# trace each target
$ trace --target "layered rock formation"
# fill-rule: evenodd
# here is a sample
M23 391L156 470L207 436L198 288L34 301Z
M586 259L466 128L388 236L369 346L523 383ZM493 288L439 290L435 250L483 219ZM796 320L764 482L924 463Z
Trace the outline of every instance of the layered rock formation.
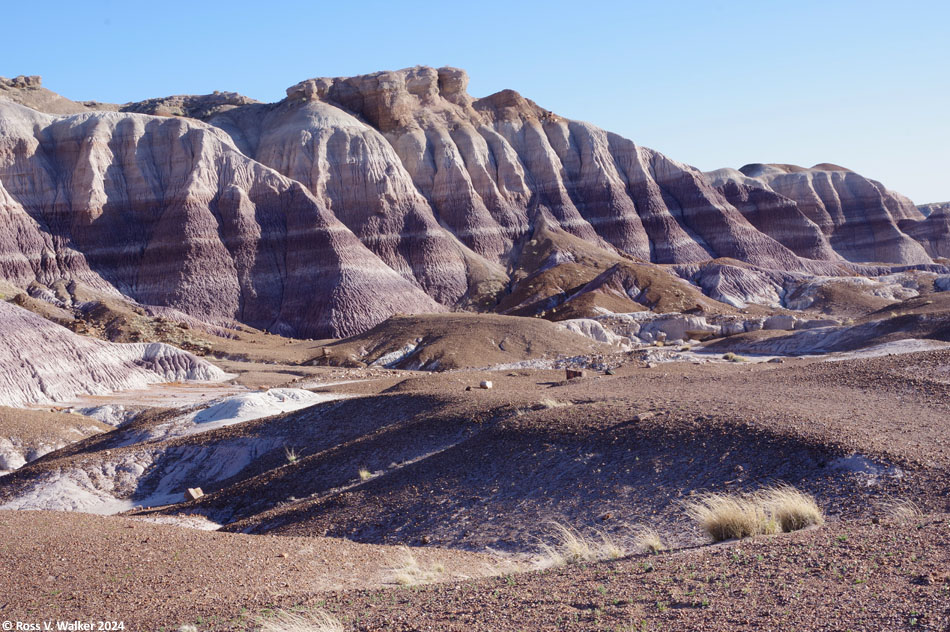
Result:
M440 311L440 306L373 255L301 185L242 155L224 133L197 121L103 112L55 118L0 100L0 198L4 220L0 236L0 272L5 279L23 288L35 281L49 287L64 279L123 294L143 303L173 307L204 319L238 320L259 327L302 336L336 336L355 333L397 311Z
M765 266L802 267L792 252L753 228L696 170L586 123L564 119L509 90L476 100L466 93L467 75L459 69L419 67L350 78L312 79L287 89L289 104L325 103L356 115L378 131L392 147L416 188L429 202L438 220L472 250L490 260L502 261L518 239L529 233L539 217L585 239L650 262L667 263L705 260L719 256L731 256Z
M917 205L917 209L925 216L929 216L933 213L939 211L950 212L950 202L944 202L940 203L933 203Z
M922 220L905 219L900 225L903 230L922 244L930 256L936 258L950 259L950 203L924 205L919 209L926 214L926 218Z
M712 182L756 227L780 241L801 256L815 259L904 264L923 264L931 262L931 258L920 243L899 229L902 220L922 220L923 216L910 200L874 181L836 165L821 164L808 169L792 165L750 164L738 170L723 169L707 174Z
M0 301L0 406L17 406L30 403L47 403L66 400L82 394L103 394L116 390L142 387L153 383L183 380L220 380L227 377L221 370L188 353L167 345L156 343L116 344L80 336L16 306Z
M751 301L780 304L786 283L805 274L853 274L859 261L891 265L927 265L947 253L946 220L938 211L926 218L907 199L862 176L836 166L755 165L705 174L587 123L564 119L508 89L481 99L467 94L467 75L459 69L418 67L355 77L310 79L289 88L283 102L263 105L234 93L170 97L117 106L56 101L31 78L0 81L0 95L36 109L17 106L0 97L0 203L6 219L0 231L0 276L20 287L73 281L215 322L237 321L296 336L338 336L361 332L396 312L418 313L461 308L541 315L585 289L575 306L638 305L651 308L676 302L645 297L643 284L658 282L668 273L629 266L667 266L715 299L740 307ZM587 246L552 249L544 262L529 253L541 227L573 237ZM82 111L92 108L113 109L55 118L36 110ZM691 296L691 308L708 308Z

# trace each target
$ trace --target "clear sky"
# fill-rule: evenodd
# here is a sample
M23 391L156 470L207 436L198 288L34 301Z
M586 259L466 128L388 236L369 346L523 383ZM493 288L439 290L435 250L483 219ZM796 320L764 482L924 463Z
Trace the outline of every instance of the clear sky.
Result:
M315 76L344 76L422 64L459 66L470 72L470 93L477 97L510 87L561 115L594 123L705 170L754 162L837 163L879 180L919 203L950 200L950 2L943 0L902 2L811 0L598 2L586 1L375 2L205 1L125 2L114 0L51 2L16 0L3 3L4 33L0 41L0 75L41 74L47 87L72 99L124 102L165 95L231 90L268 102L282 98L288 85Z

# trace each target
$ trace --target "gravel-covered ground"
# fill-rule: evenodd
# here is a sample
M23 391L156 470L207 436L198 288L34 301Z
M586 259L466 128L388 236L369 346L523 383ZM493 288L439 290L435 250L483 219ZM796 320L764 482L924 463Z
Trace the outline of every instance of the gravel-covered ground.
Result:
M233 477L203 486L208 495L197 501L115 517L43 512L0 512L0 620L117 619L137 630L175 629L186 622L208 630L253 629L255 618L279 608L321 608L334 612L350 630L948 630L950 620L950 351L934 351L831 363L802 357L779 364L732 362L658 364L651 367L631 356L612 372L566 381L563 372L545 370L463 371L440 374L347 370L346 383L321 389L347 393L355 397L155 445L166 451L211 449L236 441L284 437L298 453L289 463L282 444L262 453ZM684 514L682 501L697 492L754 490L773 482L790 482L813 494L830 520L812 531L711 546ZM636 525L655 526L674 551L528 573L524 557L536 551L551 519L621 535ZM0 495L16 495L51 471L106 471L117 456L136 449L102 435L45 457L0 481ZM430 586L396 587L395 568L406 565L401 544L410 544ZM206 515L235 533L201 531L144 520L183 518ZM896 499L913 500L924 514L901 522L891 518L882 503ZM491 546L522 565L484 554ZM484 378L495 382L491 391L476 388Z

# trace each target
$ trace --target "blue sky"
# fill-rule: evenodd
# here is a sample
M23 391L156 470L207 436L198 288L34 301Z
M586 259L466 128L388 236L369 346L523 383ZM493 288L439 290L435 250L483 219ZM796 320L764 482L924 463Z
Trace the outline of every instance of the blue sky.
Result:
M123 102L171 94L232 90L269 102L283 97L286 87L311 76L342 76L423 64L460 66L470 72L470 93L480 97L510 87L561 115L591 122L705 170L751 162L838 163L879 180L919 203L950 200L950 2L803 1L549 2L315 2L263 1L121 2L114 0L28 3L22 0L4 5L4 36L0 41L0 75L41 74L45 86L70 98Z

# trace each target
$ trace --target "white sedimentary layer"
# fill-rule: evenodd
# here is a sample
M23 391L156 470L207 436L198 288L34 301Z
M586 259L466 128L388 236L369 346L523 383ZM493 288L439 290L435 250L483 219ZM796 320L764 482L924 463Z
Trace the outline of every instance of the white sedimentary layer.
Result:
M99 452L75 466L56 469L43 474L3 505L0 509L22 509L66 510L103 514L111 514L142 506L154 506L182 501L185 488L200 485L208 485L235 475L263 454L285 444L286 438L237 437L221 439L205 444L183 445L168 444L168 440L247 422L345 397L340 394L314 393L300 389L272 389L265 392L252 392L216 400L200 410L185 411L169 422L142 432L126 430L125 438L114 441L111 449L136 446L130 450L111 457L109 451Z
M119 344L83 337L14 305L0 301L0 405L15 406L32 403L50 403L66 400L82 394L105 394L113 391L143 387L153 383L192 380L217 381L228 377L223 371L189 353L161 343Z

